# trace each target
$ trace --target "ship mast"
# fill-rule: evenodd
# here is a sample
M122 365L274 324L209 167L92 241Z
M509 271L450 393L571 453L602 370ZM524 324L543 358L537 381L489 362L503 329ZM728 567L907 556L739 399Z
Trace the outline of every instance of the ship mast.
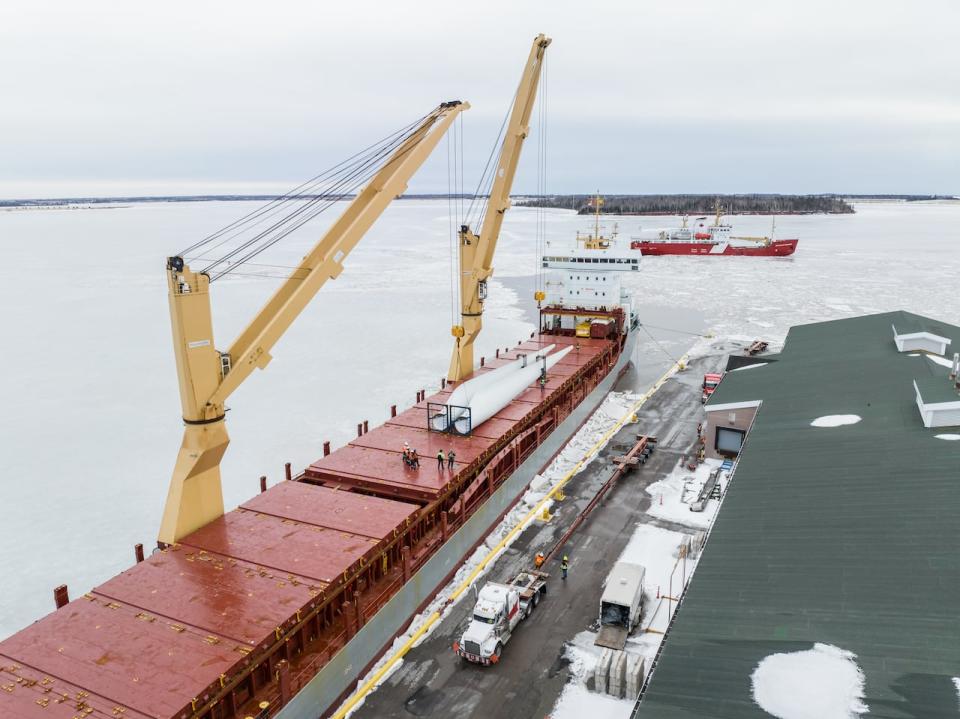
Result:
M603 202L598 190L594 201L595 209L595 225L594 240L599 242L600 234L600 208Z

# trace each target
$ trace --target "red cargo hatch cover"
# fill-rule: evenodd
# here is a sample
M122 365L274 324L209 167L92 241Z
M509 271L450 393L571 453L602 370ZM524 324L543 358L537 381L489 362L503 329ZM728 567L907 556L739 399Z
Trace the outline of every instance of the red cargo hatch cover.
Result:
M327 488L300 482L283 481L241 505L245 509L301 522L362 535L380 540L392 534L393 530L405 524L407 519L420 509L418 505Z
M152 717L174 717L203 689L243 658L236 642L223 637L205 634L167 619L150 615L128 606L93 597L80 599L54 612L0 644L0 653L50 676L60 678L89 692Z
M237 559L290 574L330 583L361 558L370 554L378 544L377 540L364 536L283 519L270 515L237 509L212 522L183 539L181 545Z
M326 584L264 568L248 563L180 546L176 546L152 556L96 588L95 593L198 628L230 638L253 648L272 636L275 628L282 625L299 610L307 606Z

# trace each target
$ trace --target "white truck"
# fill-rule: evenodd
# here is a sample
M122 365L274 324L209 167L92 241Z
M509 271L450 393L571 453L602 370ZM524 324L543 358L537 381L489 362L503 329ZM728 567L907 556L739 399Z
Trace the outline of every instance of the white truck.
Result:
M546 591L546 581L548 574L534 570L524 570L507 583L489 582L479 591L470 623L457 642L453 646L454 651L461 657L471 662L486 666L498 663L504 645L508 642L518 624L532 613Z
M627 562L617 562L607 577L600 604L600 628L594 645L620 650L624 648L627 637L639 623L641 618L645 571L643 565Z

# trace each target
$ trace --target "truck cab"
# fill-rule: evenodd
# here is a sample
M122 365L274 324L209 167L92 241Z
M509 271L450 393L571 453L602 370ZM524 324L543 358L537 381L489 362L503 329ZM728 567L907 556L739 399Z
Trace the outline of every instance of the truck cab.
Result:
M519 593L508 586L491 582L485 585L479 593L471 621L463 635L460 643L461 655L471 661L486 665L498 662L503 645L508 641L514 629L522 617Z
M503 647L509 640L518 624L531 613L546 590L545 581L548 575L535 569L521 572L508 583L489 582L479 591L470 621L460 640L454 643L453 649L459 656L472 662L484 665L496 664L499 660Z
M704 375L702 389L702 403L705 403L713 393L722 379L723 375L720 373L708 373Z

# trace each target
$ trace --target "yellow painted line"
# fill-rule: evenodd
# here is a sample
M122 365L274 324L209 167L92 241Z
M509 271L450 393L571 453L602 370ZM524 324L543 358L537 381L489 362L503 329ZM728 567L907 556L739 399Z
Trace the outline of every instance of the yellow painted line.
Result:
M678 371L686 367L687 355L685 354L660 377L630 408L580 459L523 518L483 559L447 600L444 609L455 603L463 592L467 591L476 579L484 570L528 523L544 506L586 463L612 436L622 428L653 394L657 392L666 381ZM390 669L410 651L417 640L439 620L443 611L433 611L412 636L383 664L337 711L331 719L344 719L349 712L372 691Z
M333 716L333 719L343 719L377 684L390 669L411 649L413 645L440 617L439 612L433 612L421 626L388 660L385 664L350 697L338 710Z

